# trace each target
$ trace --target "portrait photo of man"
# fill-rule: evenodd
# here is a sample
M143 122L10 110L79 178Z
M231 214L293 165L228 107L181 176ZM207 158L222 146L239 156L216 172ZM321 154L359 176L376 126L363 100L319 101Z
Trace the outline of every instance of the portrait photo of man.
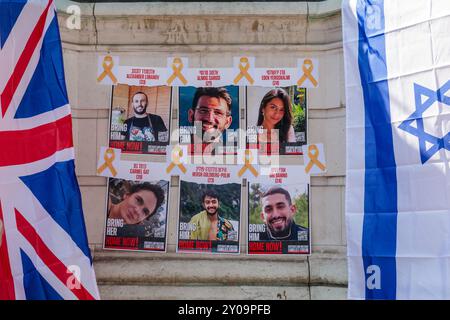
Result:
M190 232L190 239L195 240L218 240L223 241L228 240L229 232L234 230L232 223L219 215L219 209L220 205L219 196L214 190L206 190L202 196L202 205L204 209L192 217L189 223L194 226L194 230Z
M168 141L167 129L162 118L158 115L150 113L147 113L148 97L144 92L137 92L132 95L131 102L133 110L133 116L123 122L127 125L127 129L125 133L125 140L132 141L147 141L151 142L165 140L161 142L165 142ZM164 135L164 138L160 137Z
M113 87L111 107L110 126L110 147L119 148L124 152L128 152L146 154L165 154L168 143L169 145L172 92L172 88L167 86L132 86L124 84L118 84Z
M180 108L180 113L179 122L180 128L196 128L195 134L201 143L206 144L222 142L226 141L226 134L227 129L234 130L239 128L238 114L239 106L239 87L233 86L225 87L201 87L197 88L191 87L186 87L180 88L179 100ZM186 141L190 141L190 143L198 143L193 141L193 131L188 133ZM179 133L182 140L183 133Z
M239 235L241 216L241 184L237 183L211 184L180 180L180 200L178 226L178 239L177 250L184 252L236 253L239 253Z
M196 121L201 122L201 128L203 140L205 142L214 142L221 138L223 132L230 127L232 120L231 107L232 99L226 88L222 87L220 88L197 88L192 104L192 108L188 112L188 116L190 123L194 124Z
M306 240L301 238L307 235L308 229L295 223L294 216L296 215L297 209L296 205L292 201L290 193L284 188L277 186L271 187L261 195L261 210L260 217L266 226L265 233L260 234L260 240Z

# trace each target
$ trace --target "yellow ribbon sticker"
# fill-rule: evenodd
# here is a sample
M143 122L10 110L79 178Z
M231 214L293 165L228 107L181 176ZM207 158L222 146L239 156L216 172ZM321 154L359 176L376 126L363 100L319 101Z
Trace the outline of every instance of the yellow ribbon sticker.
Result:
M301 86L308 78L315 88L319 84L312 74L314 67L313 63L311 59L305 59L303 63L302 68L303 73L302 77L298 80L297 85L300 86Z
M104 58L102 63L103 71L97 79L97 82L101 82L106 76L110 76L109 77L115 85L117 83L117 79L113 73L112 70L114 66L114 61L112 57L113 56L107 55Z
M99 174L103 172L106 168L109 168L111 173L113 176L114 178L117 174L117 172L113 165L113 161L115 160L115 156L116 156L114 151L112 148L108 148L105 150L104 157L105 162L97 169L97 173Z
M253 160L253 155L251 151L252 150L247 149L246 151L245 149L244 162L244 166L239 170L238 175L240 177L244 174L247 169L256 177L258 176L258 173L251 163Z
M173 62L171 66L173 73L169 78L167 81L168 85L170 86L174 80L178 77L183 84L184 85L186 85L188 81L186 79L181 72L184 67L183 63L181 58L176 57L176 58L173 59Z
M240 80L244 77L245 77L250 84L254 84L254 80L248 72L250 65L249 61L247 57L241 57L240 59L239 66L240 72L236 77L234 80L234 84L237 85Z
M170 165L166 168L166 172L169 173L170 173L175 166L178 166L180 169L184 174L186 173L186 169L184 165L181 163L181 159L183 156L183 151L180 146L176 146L172 149L171 156L171 161Z
M306 167L305 168L305 172L308 173L312 169L313 165L315 165L323 171L325 170L325 165L318 160L319 154L319 150L315 144L313 144L308 146L308 156L310 160Z

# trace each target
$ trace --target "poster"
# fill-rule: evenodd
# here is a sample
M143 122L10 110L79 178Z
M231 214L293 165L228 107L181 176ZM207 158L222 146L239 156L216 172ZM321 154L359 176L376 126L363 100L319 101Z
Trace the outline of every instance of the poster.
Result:
M247 141L250 148L258 148L260 154L298 155L302 154L302 145L307 144L307 126L306 89L295 86L287 87L275 87L271 88L263 87L247 87Z
M270 168L268 173L249 180L248 193L248 254L310 254L310 228L309 205L309 178L305 174L302 166L281 166Z
M134 86L119 84L113 87L112 101L110 121L110 147L120 149L125 153L152 154L165 154L167 146L170 140L170 123L171 101L171 87L163 86L148 87L142 86Z
M180 143L190 145L189 152L192 154L235 154L238 142L237 131L239 128L239 87L235 86L228 86L224 87L179 87L179 117Z
M179 206L177 212L177 252L240 254L241 203L248 200L248 222L243 226L248 232L248 253L253 254L310 254L309 179L303 166L267 167L268 161L257 162L261 156L269 155L266 159L273 160L272 155L302 155L302 145L307 145L306 89L297 87L292 81L298 76L294 68L252 69L255 61L239 59L238 73L230 73L228 69L189 68L185 58L170 63L170 86L159 84L163 72L141 68L128 69L127 77L135 82L113 85L111 107L109 147L101 150L98 161L97 173L108 178L108 204L105 231L104 247L110 249L122 249L152 251L166 251L166 224L168 212L169 182L172 176L179 176ZM158 186L163 192L145 189L154 195L152 205L144 214L132 209L116 209L129 204L135 193L135 186L143 184ZM171 129L172 85L176 86L178 107L178 131L172 133L179 138L179 145L170 145ZM277 204L270 204L274 197L281 195L287 211L282 217L270 217L269 206L277 212ZM248 179L249 199L241 199L242 179ZM164 163L158 158L151 158L151 154L168 155ZM231 75L238 81L231 85L223 80ZM158 202L156 194L164 194L163 200ZM252 81L248 87L243 86Z
M166 251L167 217L169 198L169 181L165 180L145 181L136 181L117 178L108 178L108 185L107 211L105 227L104 248L109 249L137 250L150 251Z
M241 183L237 175L237 166L216 166L192 165L187 168L187 173L180 179L180 187L178 237L177 252L240 253L239 239L241 218Z

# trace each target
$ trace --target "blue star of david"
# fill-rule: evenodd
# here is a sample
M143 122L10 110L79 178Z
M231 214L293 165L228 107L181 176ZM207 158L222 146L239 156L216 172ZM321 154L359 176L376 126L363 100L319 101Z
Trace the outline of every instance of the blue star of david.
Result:
M450 151L450 131L444 136L440 138L425 132L423 121L423 113L437 101L450 106L450 97L444 94L450 89L450 79L442 87L435 91L414 83L414 89L416 110L405 120L399 125L399 128L417 137L419 141L419 145L422 165L429 160L433 155L443 148ZM422 104L422 96L428 97ZM427 142L432 145L427 150L426 145ZM412 123L416 121L417 126L413 128Z

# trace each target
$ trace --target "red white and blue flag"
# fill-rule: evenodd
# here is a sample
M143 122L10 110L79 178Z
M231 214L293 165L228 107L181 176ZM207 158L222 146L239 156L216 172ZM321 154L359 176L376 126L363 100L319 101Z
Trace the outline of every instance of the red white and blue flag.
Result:
M3 223L0 246L0 299L98 299L99 295L88 244L81 202L81 197L74 169L74 153L72 135L72 124L65 83L61 44L55 8L53 0L0 0L0 219Z

